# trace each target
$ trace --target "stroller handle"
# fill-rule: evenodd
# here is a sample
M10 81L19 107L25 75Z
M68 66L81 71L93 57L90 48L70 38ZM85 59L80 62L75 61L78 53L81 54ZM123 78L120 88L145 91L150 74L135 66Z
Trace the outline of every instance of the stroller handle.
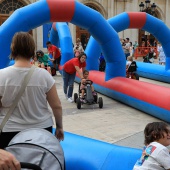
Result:
M21 168L25 168L35 170L42 170L41 167L38 166L38 165L30 163L22 162L20 162Z

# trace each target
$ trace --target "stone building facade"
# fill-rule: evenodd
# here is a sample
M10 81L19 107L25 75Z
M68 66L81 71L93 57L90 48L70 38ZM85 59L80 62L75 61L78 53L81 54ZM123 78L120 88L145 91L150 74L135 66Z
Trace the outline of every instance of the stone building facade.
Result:
M141 2L141 0L77 0L80 2L96 10L101 13L104 17L104 18L108 19L113 17L124 12L138 12L139 10L139 5ZM17 9L32 3L36 2L36 0L0 0L0 25ZM151 0L151 3L155 3L157 5L155 13L155 16L160 19L169 27L170 27L170 16L168 15L170 12L170 1L168 0ZM84 41L83 43L87 42L90 35L87 31L72 24L69 24L69 25L73 40L74 43L76 39L77 38L81 38L82 41ZM132 42L136 41L134 40L140 41L140 39L142 35L141 31L137 29L128 29L119 33L119 38L124 38L129 37ZM42 43L43 39L43 26L41 26L29 32L33 35L37 45L37 49L42 49L43 47ZM147 34L148 38L151 36Z

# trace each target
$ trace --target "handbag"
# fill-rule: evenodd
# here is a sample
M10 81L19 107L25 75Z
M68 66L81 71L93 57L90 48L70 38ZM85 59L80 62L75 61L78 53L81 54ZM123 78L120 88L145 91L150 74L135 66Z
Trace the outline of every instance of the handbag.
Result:
M17 104L21 97L24 92L27 85L36 67L34 66L33 65L27 74L24 78L23 82L21 86L20 91L19 91L17 96L14 102L9 109L9 110L2 121L0 127L0 135L2 132L2 130L6 123L10 117Z

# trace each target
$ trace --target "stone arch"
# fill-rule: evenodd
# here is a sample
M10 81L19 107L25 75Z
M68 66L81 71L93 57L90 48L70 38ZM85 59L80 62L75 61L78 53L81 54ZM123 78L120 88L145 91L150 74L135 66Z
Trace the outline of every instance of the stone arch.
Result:
M27 5L24 1L16 0L3 0L0 4L0 14L5 14L10 15L11 13L19 8L23 7L23 6Z
M23 7L31 3L32 2L30 2L27 0L2 0L0 3L0 25L4 24L2 23L5 22L12 13L19 8Z
M147 44L147 39L149 39L151 44L152 44L155 38L153 35L143 30L139 29L138 34L138 39L139 45L140 47L142 43L142 39L144 39L145 43L145 47ZM164 13L159 6L157 6L155 12L154 17L155 17L163 21L165 21L165 17Z
M83 4L97 11L105 18L107 18L108 14L102 5L95 0L86 0L82 2ZM90 37L90 33L88 31L77 26L76 27L76 39L79 38L80 38L82 44L84 49L85 49L87 44Z
M155 11L157 18L162 19L160 20L165 21L165 14L164 13L159 6L157 6Z
M100 3L99 3L95 0L87 0L83 1L83 4L89 6L87 5L95 7L99 13L100 12L104 17L104 18L108 18L108 13Z

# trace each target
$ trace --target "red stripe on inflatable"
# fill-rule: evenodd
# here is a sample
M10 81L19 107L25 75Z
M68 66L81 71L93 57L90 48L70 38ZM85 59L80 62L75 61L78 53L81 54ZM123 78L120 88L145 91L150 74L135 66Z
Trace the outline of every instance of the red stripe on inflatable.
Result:
M153 84L148 83L130 79L121 77L117 77L105 82L105 73L97 71L90 71L89 76L89 77L94 83L109 89L114 90L121 93L132 97L140 100L154 105L167 110L170 110L170 88L168 88L160 86Z
M129 28L143 28L144 24L145 26L146 20L146 13L144 12L129 12L126 14L128 14L130 21L130 22Z
M50 21L66 22L70 22L72 20L75 10L75 1L73 0L47 0L48 5L50 9Z

